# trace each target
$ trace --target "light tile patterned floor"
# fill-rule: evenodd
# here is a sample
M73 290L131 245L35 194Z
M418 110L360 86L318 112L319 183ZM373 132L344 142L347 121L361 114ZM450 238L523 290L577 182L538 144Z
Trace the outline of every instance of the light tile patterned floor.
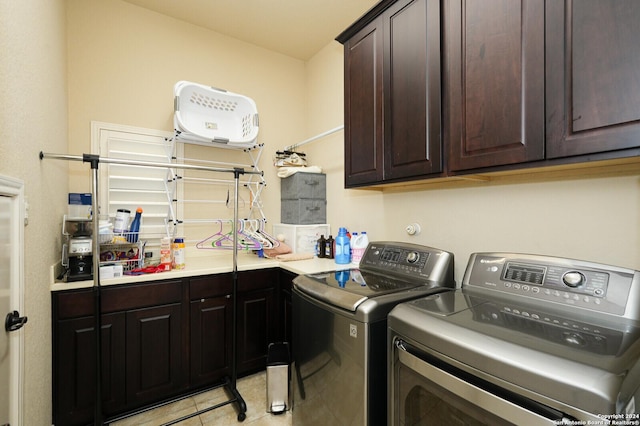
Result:
M290 426L292 422L291 411L276 415L266 412L266 374L263 372L237 380L237 388L247 406L246 419L242 422L238 422L235 404L229 404L191 418L179 423L180 426L224 426L228 425L265 426ZM218 388L153 410L112 423L111 426L158 426L224 401L230 400L223 388Z

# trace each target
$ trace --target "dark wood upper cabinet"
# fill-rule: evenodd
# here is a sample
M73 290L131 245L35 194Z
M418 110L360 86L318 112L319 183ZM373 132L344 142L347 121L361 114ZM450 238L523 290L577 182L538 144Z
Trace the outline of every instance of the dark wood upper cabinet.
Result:
M382 79L382 26L380 20L376 20L361 30L345 43L345 72L344 79L345 101L345 183L346 187L381 181L383 177L383 149L382 140L383 136Z
M454 0L444 2L443 16L444 28L444 110L445 138L449 147L449 169L455 171L540 160L544 158L544 3L538 0Z
M348 29L337 38L345 47L345 187L351 187L423 176L442 171L441 117L440 90L440 8L438 0L402 0L395 2L382 2L361 20Z
M384 15L384 132L384 180L392 180L442 172L440 46L440 6L438 1L430 0L397 1Z
M427 0L383 0L337 38L345 47L345 187L353 187L481 172L508 171L639 156L640 147L640 2L633 0L450 0L442 2Z
M640 2L633 0L582 0L578 1L547 1L546 19L547 23L546 35L547 43L546 72L547 96L547 158L555 158L640 147L640 25Z

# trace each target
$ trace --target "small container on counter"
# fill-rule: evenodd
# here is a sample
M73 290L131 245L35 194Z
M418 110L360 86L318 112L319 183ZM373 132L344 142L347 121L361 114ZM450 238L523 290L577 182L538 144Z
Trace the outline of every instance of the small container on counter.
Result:
M170 237L164 237L161 239L160 256L160 261L159 270L166 271L170 271L172 267L171 241Z
M122 235L129 230L129 226L130 210L126 209L118 209L116 213L114 225L113 232L118 235Z
M173 240L174 241L172 245L173 259L172 265L173 269L185 269L185 247L184 238L178 237Z
M327 257L326 252L326 240L323 233L317 241L316 252L317 257L319 258L323 258Z
M334 259L335 245L335 241L331 234L329 236L326 241L326 257L330 259Z

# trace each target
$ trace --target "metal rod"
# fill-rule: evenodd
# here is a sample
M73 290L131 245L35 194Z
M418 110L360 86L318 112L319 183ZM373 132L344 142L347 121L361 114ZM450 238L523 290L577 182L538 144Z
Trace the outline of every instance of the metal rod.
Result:
M92 224L93 228L92 237L92 245L93 261L92 266L94 301L94 329L96 342L95 347L95 374L96 382L94 416L94 425L99 426L103 425L102 384L103 380L102 375L102 342L101 293L99 267L99 222L98 207L99 169L98 161L91 161L92 179Z
M238 169L218 168L187 164L183 164L156 162L133 160L117 159L89 154L84 154L81 156L40 152L40 159L55 159L86 162L90 161L95 157L100 163L117 164L136 166L163 168L172 168L186 170L197 170L214 172L233 173ZM263 175L263 172L259 171L243 171L243 174Z
M303 141L296 144L294 144L284 148L285 151L291 150L295 148L314 141L321 138L329 135L344 129L344 125L340 125L340 126L319 134Z

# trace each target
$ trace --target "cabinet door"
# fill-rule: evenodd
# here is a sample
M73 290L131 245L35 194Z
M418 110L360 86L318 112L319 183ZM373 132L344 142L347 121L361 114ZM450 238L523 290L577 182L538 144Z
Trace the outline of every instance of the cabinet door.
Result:
M145 403L169 396L184 388L187 383L183 373L182 329L181 324L181 304L177 303L169 305L126 311L127 345L127 379L127 400L141 405Z
M238 317L237 332L238 354L237 367L240 374L266 368L266 360L269 343L273 342L275 335L275 324L276 320L274 315L275 287L238 294Z
M54 380L54 422L60 425L82 425L90 423L94 417L96 376L95 330L93 317L84 317L57 321L54 326L54 364L53 368ZM103 411L107 416L125 408L125 317L123 313L102 315L102 389Z
M231 295L191 301L190 306L191 324L190 335L190 378L192 388L214 383L230 373L230 369L232 353L232 340L231 336L232 324L232 304Z
M396 3L382 15L384 25L384 181L389 180L421 176L442 171L440 50L440 8L438 0L404 0Z
M546 32L547 40L546 72L547 86L547 143L548 157L553 158L623 149L640 146L640 10L640 2L633 0L582 0L578 1L548 1L546 14L547 26Z
M243 271L238 276L238 294L237 301L238 305L237 330L237 368L239 374L265 369L268 348L268 344L274 342L277 333L276 298L276 291L278 284L278 269Z
M538 0L453 0L445 2L443 12L445 61L444 84L444 106L445 138L449 143L449 167L453 171L526 162L544 158L544 3Z
M289 343L289 347L292 348L292 292L293 280L299 275L285 270L280 270L279 283L280 286L278 304L278 331L276 337L278 341L287 342Z
M381 20L374 20L347 41L344 46L345 134L345 186L350 187L379 182L383 180L383 131L382 54L383 45Z

